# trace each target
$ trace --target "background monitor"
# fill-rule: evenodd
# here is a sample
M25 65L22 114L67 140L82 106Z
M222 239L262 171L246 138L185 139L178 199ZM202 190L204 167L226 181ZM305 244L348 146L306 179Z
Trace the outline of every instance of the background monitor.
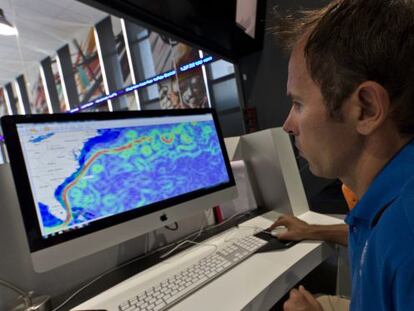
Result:
M264 31L265 27L266 0L255 1L251 0L191 0L142 0L138 1L130 0L78 0L86 4L132 22L142 25L147 25L152 29L162 33L167 33L180 41L184 41L197 46L208 52L212 52L235 62L239 61L242 57L261 50L263 46ZM254 27L254 30L247 28Z
M1 121L32 259L35 271L42 272L104 249L181 219L235 197L236 191L234 180L215 112L210 109L178 110L37 115L21 116L4 116Z

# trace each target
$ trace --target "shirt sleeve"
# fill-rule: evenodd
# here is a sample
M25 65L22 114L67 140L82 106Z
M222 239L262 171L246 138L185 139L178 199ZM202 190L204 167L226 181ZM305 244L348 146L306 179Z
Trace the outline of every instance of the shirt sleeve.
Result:
M395 310L397 311L414 310L414 254L405 263L399 266L396 274L394 291L395 289Z

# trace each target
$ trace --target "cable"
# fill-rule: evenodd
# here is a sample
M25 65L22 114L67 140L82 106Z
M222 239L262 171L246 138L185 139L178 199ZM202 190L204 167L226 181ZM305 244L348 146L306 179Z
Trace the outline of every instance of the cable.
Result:
M167 225L163 227L171 231L177 231L179 227L178 222L174 222L175 227L172 228Z
M118 266L112 268L106 271L105 271L90 281L88 282L77 290L59 305L55 308L51 311L56 311L60 309L64 306L71 300L75 297L85 289L97 281L101 279L111 273L115 271L124 267L125 266L145 257L150 255L150 252L149 254L145 254L142 256L137 257Z
M134 258L118 266L116 266L110 269L105 271L90 281L88 282L77 290L60 304L55 308L51 310L53 311L57 311L67 304L67 303L75 297L84 290L99 280L111 273L122 268L139 260L147 257L157 252L173 245L173 243L164 246L158 249L145 253L140 256Z
M27 293L23 290L19 288L11 283L7 281L3 280L0 279L0 285L4 285L3 286L16 292L20 295L22 296L26 308L32 307L32 300L30 296L31 295Z
M105 271L81 287L77 290L60 304L51 311L58 311L81 292L96 282L109 274L115 271L135 262L139 260L147 257L162 250L175 245L174 250L178 249L178 245L182 246L183 242L195 244L202 244L194 241L193 240L197 239L202 233L221 226L233 219L237 217L246 215L251 213L249 212L238 213L233 215L221 223L203 228L203 226L200 227L200 230L187 236L180 240L166 245L162 247L141 255L126 262L120 265ZM159 258L163 258L169 255L162 254ZM190 238L195 235L195 237L190 240ZM204 244L212 246L214 244ZM170 250L167 254L171 253ZM216 245L213 246L218 247Z
M181 240L175 243L179 243L175 247L166 253L161 255L159 258L162 259L166 257L179 248L187 243L198 243L193 240L196 240L202 233L221 226L238 216L243 216L250 213L250 211L246 212L234 214L230 217L224 221L218 224L217 224L203 228L204 227L200 227L200 230L197 232L192 234L186 238ZM194 238L190 239L191 235L196 235Z
M57 311L59 310L80 293L87 288L99 280L111 273L126 266L135 262L139 260L147 257L153 254L171 246L175 243L171 243L152 251L145 253L140 256L134 258L118 266L116 266L110 269L105 271L90 281L88 282L77 290L60 304L55 308L51 310L53 311Z

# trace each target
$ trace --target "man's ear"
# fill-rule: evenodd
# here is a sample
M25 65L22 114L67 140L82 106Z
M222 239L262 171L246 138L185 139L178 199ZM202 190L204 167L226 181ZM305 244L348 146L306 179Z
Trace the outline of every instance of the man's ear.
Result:
M357 124L357 131L363 135L369 135L382 125L387 118L389 112L390 100L388 93L383 86L373 81L366 81L358 86L354 93L356 96L357 103L359 110Z

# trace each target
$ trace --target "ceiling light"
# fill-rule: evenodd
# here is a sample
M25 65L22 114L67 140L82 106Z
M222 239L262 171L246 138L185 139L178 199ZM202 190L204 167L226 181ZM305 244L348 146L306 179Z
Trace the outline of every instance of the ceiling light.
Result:
M4 13L2 9L0 9L0 35L7 35L5 36L17 35L18 33L16 28L5 18Z

